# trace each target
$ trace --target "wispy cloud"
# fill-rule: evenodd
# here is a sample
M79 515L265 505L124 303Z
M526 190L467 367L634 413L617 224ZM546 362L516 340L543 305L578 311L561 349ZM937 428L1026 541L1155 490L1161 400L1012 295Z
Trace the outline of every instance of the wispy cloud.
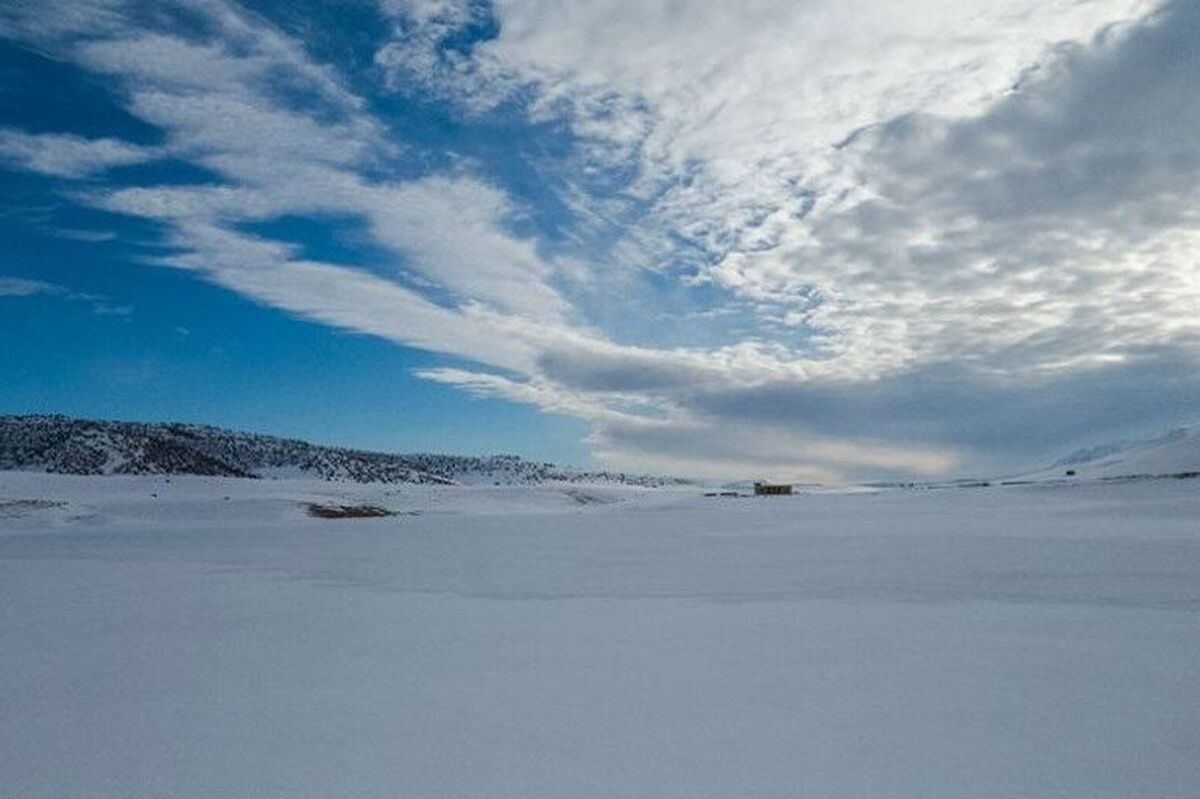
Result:
M51 297L74 302L84 303L90 306L91 312L99 316L127 316L133 312L132 306L115 304L105 297L100 295L78 292L63 286L38 280L0 276L0 297L21 298L40 297Z
M498 119L534 144L554 135L555 155L531 157L533 191L560 209L552 232L531 222L526 201L504 187L502 166L445 152L440 169L414 163L422 143L407 140L358 84L307 54L303 43L230 1L171 0L148 15L118 0L6 7L0 32L109 80L129 112L162 132L156 147L72 135L0 131L0 154L12 166L63 178L75 202L159 224L165 246L143 260L188 270L264 303L334 326L465 359L476 367L422 370L425 378L588 420L596 456L612 464L716 474L755 472L829 480L851 475L945 472L984 463L980 455L1027 456L1088 430L1055 412L1109 381L1147 380L1197 360L1200 289L1195 268L1200 82L1188 45L1200 32L1193 5L1142 0L945 2L675 3L443 0L383 0L375 89L450 108L465 127ZM356 220L384 259L325 261L254 226L290 217ZM213 177L197 183L105 183L106 169L161 158L187 161ZM1037 442L1014 434L1023 422L1004 408L1036 397L1048 419ZM1176 410L1128 395L1137 412L1165 419L1187 403L1188 381L1161 381Z
M41 281L8 277L0 277L0 296L15 297L27 297L39 295L58 295L68 293L61 286Z
M9 129L0 129L0 160L9 166L58 177L81 178L97 174L114 167L144 162L159 157L159 150L109 138L89 139L67 134L31 134Z
M1194 5L1139 2L1092 3L872 4L817 3L783 9L772 3L729 10L712 4L594 4L585 10L550 0L529 4L497 4L492 11L498 34L465 53L445 46L449 21L478 25L479 13L433 15L432 34L422 32L422 2L390 4L400 34L379 62L445 98L462 97L468 114L532 90L531 115L562 114L584 138L586 158L613 157L635 164L625 197L646 210L636 228L645 268L657 270L664 259L652 244L684 240L698 245L697 282L709 281L756 304L762 323L806 334L818 357L788 352L741 361L761 366L750 376L726 373L723 389L695 374L675 381L677 407L694 409L697 393L712 413L714 398L763 386L786 386L771 417L794 424L809 395L864 393L903 403L903 387L954 364L983 404L1000 394L1005 375L1058 386L1063 402L1092 374L1136 369L1161 346L1197 353L1195 223L1196 63L1185 55L1197 29ZM624 372L641 374L642 388L669 379L683 358L643 371L623 352ZM594 389L613 368L573 358L567 381L585 372ZM743 407L716 402L727 410L716 419L744 430ZM859 416L851 435L890 427ZM421 45L442 53L436 63L412 54ZM960 415L970 414L971 398L961 395Z

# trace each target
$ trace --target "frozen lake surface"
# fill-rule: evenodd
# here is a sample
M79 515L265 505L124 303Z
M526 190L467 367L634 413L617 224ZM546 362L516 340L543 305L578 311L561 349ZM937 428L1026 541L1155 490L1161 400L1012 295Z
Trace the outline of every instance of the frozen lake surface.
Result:
M1200 783L1200 479L807 495L773 499L702 498L698 492L587 488L438 488L185 478L87 478L0 473L0 797L548 797L837 797L842 798L1195 797ZM304 502L374 504L407 514L375 519L321 520L306 516Z

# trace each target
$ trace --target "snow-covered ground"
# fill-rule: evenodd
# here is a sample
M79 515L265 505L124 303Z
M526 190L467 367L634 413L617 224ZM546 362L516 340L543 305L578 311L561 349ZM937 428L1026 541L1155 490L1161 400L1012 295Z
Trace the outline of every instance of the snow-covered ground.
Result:
M1131 476L1160 475L1195 475L1200 472L1200 428L1192 427L1177 429L1151 439L1132 442L1116 442L1079 451L1050 468L1033 472L1025 476L1034 479L1046 479L1065 476L1068 471L1074 472L1074 477L1086 479L1121 479Z
M950 799L1196 797L1200 783L1200 480L1155 480L814 494L785 498L705 498L695 489L398 486L190 477L85 477L0 472L0 797L549 797L802 797ZM403 515L369 519L311 519L305 504L378 506Z

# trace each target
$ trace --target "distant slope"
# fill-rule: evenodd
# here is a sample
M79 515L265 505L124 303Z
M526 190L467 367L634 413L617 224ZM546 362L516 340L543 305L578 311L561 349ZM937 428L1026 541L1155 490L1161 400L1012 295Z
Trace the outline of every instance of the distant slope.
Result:
M549 482L626 484L651 487L687 482L677 479L598 471L582 471L526 461L516 456L471 457L428 454L389 454L315 445L297 440L188 424L159 424L82 420L58 416L0 416L0 470L39 471L72 474L184 474L238 477L302 476L354 482L529 485Z
M1075 472L1074 477L1098 479L1141 476L1174 476L1200 473L1200 428L1180 428L1149 440L1116 442L1077 451L1048 468L1023 476L1036 479L1065 476L1068 471Z

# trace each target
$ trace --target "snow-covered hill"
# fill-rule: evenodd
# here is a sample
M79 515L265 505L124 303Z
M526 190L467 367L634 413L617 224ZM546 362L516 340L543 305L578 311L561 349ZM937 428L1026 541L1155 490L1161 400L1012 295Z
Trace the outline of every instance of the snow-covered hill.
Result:
M1028 475L1032 478L1072 477L1086 479L1108 479L1126 477L1144 477L1193 476L1200 473L1200 428L1189 427L1177 429L1148 440L1115 442L1080 450L1061 460L1050 467Z
M236 477L310 477L357 482L528 485L547 483L605 483L652 487L686 482L678 479L600 471L575 470L504 455L480 457L427 454L389 454L315 445L303 441L227 430L210 426L81 420L58 416L0 416L0 470L38 471L71 474L184 474Z

